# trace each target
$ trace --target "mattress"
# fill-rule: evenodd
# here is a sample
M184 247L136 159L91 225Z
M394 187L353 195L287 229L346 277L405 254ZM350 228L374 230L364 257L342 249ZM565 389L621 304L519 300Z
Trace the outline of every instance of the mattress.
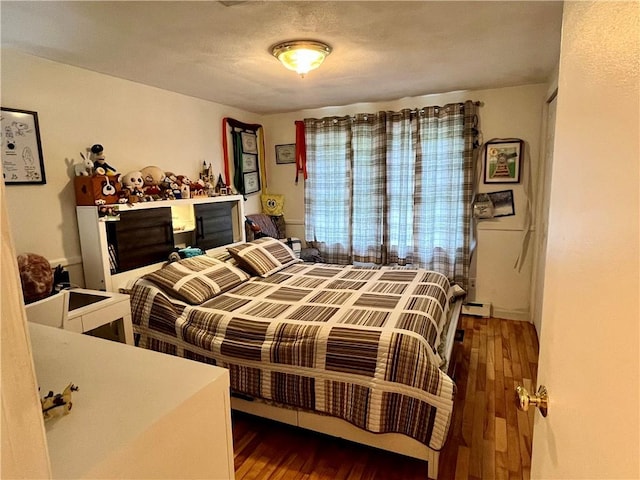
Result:
M429 270L385 267L378 268L298 263L265 277L251 277L230 290L216 293L200 304L188 303L158 278L146 276L136 281L131 290L134 329L141 347L229 368L233 392L252 398L258 398L288 407L312 411L340 418L370 432L395 432L409 436L437 451L443 446L451 421L455 388L454 382L441 370L445 359L441 358L442 329L448 323L450 286L446 276Z

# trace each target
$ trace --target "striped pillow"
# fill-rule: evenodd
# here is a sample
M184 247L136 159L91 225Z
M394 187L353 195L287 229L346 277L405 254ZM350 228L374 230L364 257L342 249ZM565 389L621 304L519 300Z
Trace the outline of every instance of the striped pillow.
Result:
M172 296L194 305L199 305L220 293L230 290L250 278L246 272L230 264L206 255L201 255L171 263L161 269L148 274L143 277L156 285Z
M258 275L265 278L288 266L301 261L289 247L280 241L276 239L268 237L263 237L250 242L228 248L229 253L241 264L251 269Z

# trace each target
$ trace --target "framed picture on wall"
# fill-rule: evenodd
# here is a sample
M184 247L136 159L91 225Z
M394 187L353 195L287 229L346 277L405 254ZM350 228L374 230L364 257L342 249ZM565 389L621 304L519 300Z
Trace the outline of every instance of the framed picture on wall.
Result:
M37 112L0 107L0 136L2 140L1 154L4 180L6 185L32 184L46 184L46 180L39 128Z
M244 174L244 186L245 194L257 193L260 189L260 179L257 171L256 172L248 173Z
M242 149L243 153L247 153L256 154L258 153L257 148L257 138L255 133L241 132Z
M295 144L284 144L275 146L276 160L276 164L288 164L295 163L296 160L295 155Z
M513 216L515 213L513 193L513 190L505 190L503 191L491 192L487 193L493 205L493 217Z
M523 151L523 141L517 139L516 141L500 142L487 142L485 150L485 160L484 183L519 183Z
M251 154L243 153L242 156L242 164L243 172L257 172L257 157L255 154Z

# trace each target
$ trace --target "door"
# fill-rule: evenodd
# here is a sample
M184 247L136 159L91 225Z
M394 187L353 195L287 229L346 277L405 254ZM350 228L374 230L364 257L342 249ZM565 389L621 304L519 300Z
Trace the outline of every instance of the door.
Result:
M535 414L531 479L640 479L639 348L639 185L640 78L637 67L640 56L639 6L638 2L565 2L558 84L558 96L544 286L538 379L549 391L549 409L547 418Z
M26 479L31 478L48 479L52 477L37 379L35 375L25 311L22 295L20 278L16 261L17 254L14 247L6 204L4 181L0 186L0 262L3 266L0 270L0 365L0 423L1 427L0 442L0 478L15 478Z

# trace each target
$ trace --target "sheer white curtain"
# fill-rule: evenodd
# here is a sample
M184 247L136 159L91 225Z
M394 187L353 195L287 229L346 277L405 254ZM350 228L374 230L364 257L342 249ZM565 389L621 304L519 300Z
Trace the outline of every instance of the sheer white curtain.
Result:
M418 266L437 270L463 286L467 286L471 238L471 207L473 176L473 151L475 135L475 105L471 102L440 107L426 107L417 111L383 112L344 117L305 120L308 178L305 184L306 238L313 242L329 263L350 263L354 261Z

